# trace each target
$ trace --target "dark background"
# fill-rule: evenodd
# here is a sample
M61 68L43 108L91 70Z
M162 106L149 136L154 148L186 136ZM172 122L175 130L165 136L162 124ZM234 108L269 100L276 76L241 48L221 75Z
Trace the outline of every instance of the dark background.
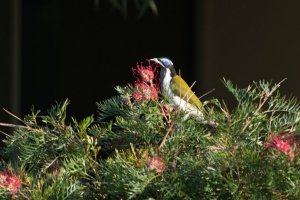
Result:
M194 88L199 96L215 87L215 92L203 99L214 97L225 99L228 105L234 105L231 96L222 85L220 78L225 77L231 80L241 87L251 84L253 80L273 80L277 82L286 77L289 79L283 84L282 92L288 95L292 94L299 97L300 93L298 86L300 41L299 37L300 33L300 1L243 1L237 0L219 1L215 0L165 1L156 1L159 13L156 17L149 9L141 19L137 20L138 10L129 2L128 15L126 19L106 1L100 1L99 7L95 7L94 0L75 0L71 1L53 0L0 0L0 107L6 108L21 117L30 112L32 104L35 108L44 110L54 103L68 98L72 101L69 110L69 114L80 119L88 115L97 113L95 102L108 98L115 94L114 86L119 85L125 85L133 82L131 67L148 58L165 56L170 58L190 85L196 80ZM12 120L4 112L0 112L0 121L8 121Z
M159 17L155 17L149 10L140 21L136 19L137 11L133 6L129 8L129 16L125 20L118 12L114 12L111 5L102 1L97 11L92 1L86 1L78 0L70 2L58 0L40 1L32 0L23 2L22 46L24 50L22 56L23 62L22 97L27 97L22 99L22 113L26 113L32 104L38 107L49 105L57 100L68 98L72 101L70 109L75 116L82 117L95 111L95 102L115 95L114 86L119 85L124 85L133 81L131 69L138 62L145 61L145 59L160 56L168 56L174 59L174 63L183 63L187 66L193 65L193 15L191 11L194 5L178 1L171 6L166 2L157 4L161 11ZM194 74L191 66L185 70L185 74Z

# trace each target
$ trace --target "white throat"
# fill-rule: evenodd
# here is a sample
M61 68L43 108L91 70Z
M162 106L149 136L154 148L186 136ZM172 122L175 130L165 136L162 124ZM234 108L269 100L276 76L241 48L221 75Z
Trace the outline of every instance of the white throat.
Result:
M161 88L164 93L171 98L172 98L173 94L171 90L171 86L170 86L172 78L171 75L171 71L169 69L165 69L167 70L161 72Z

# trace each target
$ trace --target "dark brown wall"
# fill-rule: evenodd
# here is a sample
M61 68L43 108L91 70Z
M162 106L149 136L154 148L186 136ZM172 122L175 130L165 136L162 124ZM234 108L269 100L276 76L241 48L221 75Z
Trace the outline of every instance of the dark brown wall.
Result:
M254 80L259 80L264 79L269 80L273 80L277 82L284 78L288 78L282 87L282 91L286 94L293 94L300 97L300 90L298 87L298 83L300 72L300 61L299 57L300 49L300 1L261 1L257 0L251 1L229 0L225 1L211 0L206 0L204 4L204 9L203 18L204 22L203 31L203 64L204 68L202 72L199 76L204 79L203 83L206 90L217 87L215 95L222 97L226 97L227 95L218 79L224 77L230 79L241 86L245 86L249 84Z
M10 80L9 65L10 59L9 55L10 50L9 45L10 33L9 29L10 29L9 23L10 15L9 4L10 0L4 0L0 1L0 121L2 120L6 120L7 116L2 112L2 108L5 107L9 107L10 89Z

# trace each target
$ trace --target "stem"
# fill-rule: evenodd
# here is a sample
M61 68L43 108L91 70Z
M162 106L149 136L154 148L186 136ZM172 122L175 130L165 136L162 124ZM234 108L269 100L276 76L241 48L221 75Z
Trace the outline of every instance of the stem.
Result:
M165 143L169 134L170 134L174 126L174 123L172 123L168 130L167 131L167 132L164 137L161 143L158 148L160 151L161 148Z

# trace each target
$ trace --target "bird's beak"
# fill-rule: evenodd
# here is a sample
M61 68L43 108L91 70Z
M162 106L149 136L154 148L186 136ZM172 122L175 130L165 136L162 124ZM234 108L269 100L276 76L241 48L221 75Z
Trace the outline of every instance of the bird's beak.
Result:
M165 68L163 64L156 58L151 58L153 59L148 60L154 62L160 66L160 67Z

